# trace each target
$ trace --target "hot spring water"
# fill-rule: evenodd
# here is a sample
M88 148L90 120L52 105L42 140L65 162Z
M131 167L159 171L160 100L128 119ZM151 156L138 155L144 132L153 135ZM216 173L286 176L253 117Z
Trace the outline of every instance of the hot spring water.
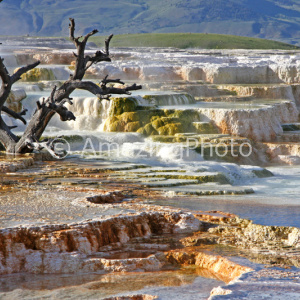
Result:
M200 197L186 196L164 198L156 203L195 210L218 210L231 212L265 225L283 225L300 227L299 216L299 167L269 168L276 176L267 178L256 178L251 171L257 167L241 166L229 163L205 161L200 154L176 144L153 142L136 133L113 133L103 132L103 125L109 114L110 102L98 100L87 93L78 90L74 94L74 104L72 110L77 118L75 122L62 122L55 116L46 131L44 136L68 136L71 148L70 158L89 160L91 164L98 159L133 162L155 167L184 169L190 172L218 172L224 174L233 185L241 185L253 188L256 194L237 196L204 196ZM248 80L258 80L262 82L269 82L269 72L261 73L261 62L247 51L242 55L233 57L230 53L220 56L203 53L181 52L171 49L159 51L146 49L135 53L131 48L131 61L123 62L113 66L101 65L95 73L107 73L122 79L127 65L132 68L132 62L138 66L140 61L132 59L134 55L145 62L139 69L140 79L191 80L201 80L194 68L201 68L202 72L211 82L224 84L224 79L231 83ZM247 101L247 103L195 103L194 99L183 94L173 95L161 93L145 100L143 92L138 95L134 93L139 105L157 108L204 109L213 107L224 109L253 109L260 108L265 104L260 101ZM157 279L154 287L143 288L142 292L159 293L162 299L182 299L207 298L210 289L218 283L199 277L191 285L185 280L190 278L190 274L179 274L177 281L186 285L176 288L170 286L158 287L161 283L161 278ZM15 289L22 284L27 288L25 280L31 283L27 293L28 297L39 296L40 287L56 285L68 286L66 276L60 276L61 280L55 275L51 281L48 276L43 277L23 275L19 282L13 275L2 279L1 285L6 287L6 291L12 293L7 298L21 295L20 289ZM28 120L36 107L36 100L41 97L48 97L50 93L49 88L41 92L37 86L27 88L28 98L22 102L29 109ZM292 59L289 55L281 64L280 78L294 74L294 70L289 66ZM87 297L95 290L78 288L78 292L74 288L65 291L69 295L76 295ZM267 71L272 64L277 68L277 56L266 54L263 68ZM55 68L55 75L59 80L69 72L63 65ZM101 284L110 282L114 291L120 281L119 273L116 281L109 277L102 279ZM128 281L128 274L124 274L128 288L128 282L140 282L141 274L133 274L132 279ZM6 59L12 67L18 66L15 58L7 55ZM23 125L17 120L19 132L25 129ZM54 288L53 294L50 289L48 296L58 295ZM5 117L10 126L16 122ZM29 290L33 285L37 289L33 292ZM232 63L237 68L226 68ZM95 275L85 274L84 279L88 281L87 277ZM252 290L254 286L249 286L245 292ZM168 284L172 275L167 273ZM149 286L149 281L146 277L145 286ZM173 62L181 63L172 67ZM74 275L70 285L74 285ZM81 285L83 279L78 277ZM132 291L132 283L128 290ZM236 76L238 70L241 76ZM221 65L220 70L215 67Z
M183 169L193 172L217 172L225 175L231 184L253 188L256 194L244 196L210 196L208 201L201 197L196 201L179 200L175 203L169 200L168 204L198 210L204 210L217 209L233 212L243 217L247 217L262 224L275 225L289 225L300 226L296 218L298 201L295 196L299 195L299 175L296 167L274 169L275 177L260 179L253 175L252 171L259 168L251 166L241 166L231 163L208 161L204 160L202 156L194 151L189 149L181 144L154 142L137 133L109 132L103 132L103 126L110 113L111 102L106 100L101 101L84 91L75 91L73 98L73 106L69 106L76 117L76 121L61 122L58 116L54 117L45 131L45 136L77 136L82 137L69 140L71 150L69 157L79 157L85 159L104 159L114 161L123 161L147 165L155 167L171 167ZM143 91L142 93L135 92L133 95L140 106L188 109L192 108L196 110L200 107L209 107L212 103L196 103L193 97L184 94L163 92L164 93L150 92L153 97L143 97L148 93ZM27 91L28 97L23 102L24 107L29 108L28 119L35 109L36 105L36 99L49 96L50 90L42 91ZM237 108L243 104L236 103L213 103L217 107ZM264 220L264 211L272 207L272 219ZM252 105L262 106L267 104L254 101ZM285 218L286 213L291 213L295 218ZM25 127L18 122L20 132Z

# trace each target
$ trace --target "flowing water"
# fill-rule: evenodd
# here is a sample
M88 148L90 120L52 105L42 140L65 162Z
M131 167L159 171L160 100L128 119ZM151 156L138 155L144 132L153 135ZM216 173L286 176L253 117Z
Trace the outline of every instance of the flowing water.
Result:
M211 210L215 209L232 212L261 224L268 225L300 226L298 215L300 211L299 204L299 180L300 172L298 167L272 167L268 168L276 176L267 178L256 178L252 172L256 167L246 166L229 163L210 161L205 161L201 155L179 144L154 142L137 133L118 133L103 132L103 125L109 114L111 104L108 100L101 101L84 91L75 91L73 99L74 104L70 108L76 116L76 121L66 122L61 122L57 116L54 117L46 131L44 136L73 136L74 140L69 141L70 145L69 157L78 157L82 159L120 161L143 164L153 167L177 168L187 170L191 172L216 172L225 174L233 185L249 187L254 189L255 193L250 195L236 196L219 196L199 197L187 201L183 198L167 201L168 205L198 210ZM200 102L196 103L193 97L173 92L160 92L145 91L132 93L139 104L145 106L160 102L163 106L159 108L194 109L210 107L217 108L237 109L241 107L246 108L253 108L270 105L269 101L254 100L246 103L216 103ZM28 96L23 102L24 107L29 109L28 117L35 111L35 99L49 96L51 90L47 89L43 91L27 92ZM145 95L150 95L152 100L144 99ZM173 191L171 187L165 190ZM166 203L164 199L159 204ZM182 190L189 189L182 186Z
M100 299L114 295L150 294L151 295L159 294L161 299L167 300L168 299L206 299L212 288L222 282L213 278L213 274L210 274L204 270L187 268L182 270L173 271L121 274L111 274L99 275L95 274L75 275L51 275L42 276L40 275L30 275L6 276L0 280L0 288L3 292L0 297L3 299L40 299L44 298L61 299Z
M197 152L180 143L170 143L156 142L137 133L129 132L103 132L104 124L110 114L111 102L100 100L83 91L77 91L72 95L74 104L68 108L76 115L76 122L61 122L57 116L53 118L45 132L45 136L56 137L62 136L70 146L67 160L80 166L93 166L107 162L112 164L116 169L124 167L123 173L116 172L116 177L133 182L144 181L163 193L161 198L152 200L152 204L167 205L195 211L208 211L215 210L233 213L263 225L300 226L300 188L299 184L300 174L299 167L267 167L275 176L264 178L257 178L254 173L259 167L216 161L207 161ZM47 275L8 275L0 278L0 299L37 299L44 298L65 299L88 299L135 292L147 294L159 294L161 299L206 299L213 287L223 284L220 280L204 270L186 268L181 270L170 270L158 272L123 274ZM94 75L106 71L120 78L136 79L135 73L139 74L138 78L144 80L202 80L205 76L200 72L206 72L208 78L216 81L224 79L226 84L234 79L238 82L252 76L268 83L269 78L264 78L259 72L251 74L256 69L262 70L259 64L274 65L277 59L289 63L298 57L293 55L287 56L264 54L259 58L243 52L234 58L230 53L221 54L192 51L177 51L173 49L155 50L143 49L137 52L130 48L128 56L120 63L113 66L105 65L94 70ZM19 191L17 196L13 193L8 193L1 199L7 202L17 204L13 207L5 206L5 217L1 223L2 227L21 225L22 220L18 216L24 214L23 222L40 225L50 223L81 221L85 218L130 212L123 208L91 209L74 205L74 194L56 188L51 191L51 184L58 184L57 180L49 178L40 189ZM132 96L138 106L148 109L163 109L192 110L200 113L204 109L211 109L217 114L219 110L241 110L248 111L265 109L283 101L276 99L255 98L246 101L214 102L196 101L194 97L182 91L167 91L146 90L133 92ZM227 180L225 188L252 189L254 193L239 195L216 195L206 196L184 195L178 196L177 191L186 192L199 189L191 178L203 175L223 174ZM48 97L51 91L49 83L26 84L21 82L18 86L27 90L27 97L22 103L28 110L27 121L36 108L36 100ZM65 80L68 76L68 66L52 64L51 68L57 80ZM200 185L213 190L225 190L224 183L216 182ZM16 57L5 53L4 57L12 69L19 65ZM215 70L217 65L221 65L228 74L217 77ZM45 208L45 201L56 207L49 214ZM143 165L143 169L134 166L132 172L125 169L130 164ZM249 69L245 72L237 73L233 68L239 66ZM86 185L80 178L73 178L72 184ZM159 171L172 178L166 180L156 176ZM201 71L195 75L194 64L201 63ZM32 210L28 209L29 202L39 197ZM18 120L16 133L21 133L24 127ZM174 179L183 169L187 178ZM243 261L258 271L261 265ZM244 296L251 292L251 281L245 289ZM5 116L8 125L14 125L15 121ZM268 297L267 288L261 283L262 292ZM281 283L275 283L270 279L276 291ZM295 293L290 295L290 299L297 299L297 288ZM143 60L142 67L138 66L135 60ZM69 179L59 179L62 185ZM34 176L39 176L41 170L35 171ZM132 71L123 71L130 66ZM189 81L180 83L183 87ZM46 192L48 196L38 197ZM181 61L180 65L176 65L175 61ZM254 67L248 65L254 62ZM101 186L105 187L104 181Z

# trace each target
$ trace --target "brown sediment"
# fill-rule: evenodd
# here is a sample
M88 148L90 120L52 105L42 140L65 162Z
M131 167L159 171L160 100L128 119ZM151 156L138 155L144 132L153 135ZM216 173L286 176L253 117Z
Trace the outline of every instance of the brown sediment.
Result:
M104 300L151 300L158 299L158 297L157 296L149 295L141 294L143 295L135 295L121 296L111 297L103 299Z
M243 274L247 272L253 271L254 270L248 267L242 266L231 261L224 257L214 255L202 252L196 252L187 250L189 249L185 249L181 251L171 251L166 254L168 261L172 263L177 263L180 265L195 265L200 268L208 270L216 274L219 279L227 283L239 277Z
M67 253L79 255L91 255L108 246L112 249L114 248L120 248L131 240L139 237L148 238L152 235L172 234L180 232L182 224L192 218L192 215L187 218L185 213L169 212L145 212L122 216L110 217L104 220L96 220L68 225L51 225L47 226L22 228L9 228L1 230L1 250L0 254L2 263L0 266L0 273L3 274L25 271L32 272L32 261L28 261L28 257L35 257L35 267L39 270L43 269L47 272L51 273L51 262L47 269L43 267L44 261L39 258L43 255L53 256L53 265L59 261L63 263L64 257ZM20 269L20 263L23 259L27 260L24 269ZM200 226L200 222L194 218L195 226ZM77 263L82 264L82 258ZM65 269L66 274L71 270ZM101 264L105 262L102 259Z
M122 201L126 196L119 191L115 191L111 192L108 192L104 194L96 195L95 196L87 197L86 200L92 203L98 204L109 203L117 203Z
M0 173L3 173L14 172L21 169L25 169L34 164L34 159L31 157L14 157L16 158L12 158L9 160L0 160Z
M226 258L206 253L201 250L186 248L168 251L163 254L159 249L170 248L175 245L180 246L180 236L177 232L186 232L187 227L190 233L201 228L201 222L191 214L173 211L162 211L161 207L159 211L152 211L121 216L110 217L104 220L96 220L68 225L53 225L37 227L3 229L1 233L2 258L0 268L1 274L20 272L41 273L68 273L93 272L101 270L108 272L116 272L142 270L147 271L159 271L164 265L169 264L178 266L193 265L200 268L199 274L212 278L228 282L246 272L252 271L249 267L244 267L230 261ZM143 248L153 251L154 255L150 253L144 257L122 259L106 257L105 253L112 253L116 251L127 251ZM158 239L162 239L164 244L159 245Z
M192 235L181 240L182 244L188 247L203 245L224 245L231 248L231 251L237 251L239 256L243 256L256 263L281 266L300 266L300 229L295 227L275 226L267 226L256 224L249 220L234 217L224 221L222 218L216 223L214 219L210 224L220 225L218 226L211 226L204 231L196 232Z
M212 212L208 212L198 213L194 214L199 220L211 223L221 224L224 223L229 223L231 219L235 217L235 215L227 213L223 213L218 211L214 211Z
M0 274L27 272L38 274L52 273L56 274L67 273L111 272L160 271L165 266L197 266L199 275L228 282L251 270L214 253L216 245L222 244L242 247L245 243L261 247L260 239L265 235L270 238L269 242L274 242L280 250L279 255L287 254L286 243L280 243L283 237L293 248L297 243L298 231L250 224L250 221L240 219L235 215L218 211L203 212L199 210L192 215L189 211L142 203L142 201L161 198L161 192L145 188L141 189L139 185L122 180L107 180L108 175L114 172L109 166L80 168L74 162L62 162L58 168L53 162L41 167L46 171L32 181L41 183L51 177L59 183L66 176L68 181L74 180L75 185L62 187L62 190L82 193L76 203L92 208L99 207L108 208L117 208L135 212L102 217L70 224L53 224L42 226L22 226L0 230ZM76 181L80 176L90 178L97 178L100 183L92 188L86 187L84 182ZM125 196L132 200L119 203L104 203L108 198L118 201ZM131 251L137 253L129 258L118 258L119 253ZM263 262L271 262L270 257L271 253L257 257ZM4 175L11 181L19 175ZM247 257L253 258L239 250L238 254ZM260 232L264 233L258 238L255 234ZM254 246L248 250L253 254ZM208 251L204 245L210 245ZM25 176L30 176L24 171ZM276 238L272 239L274 233Z
M164 249L180 243L178 232L186 232L187 227L190 233L201 228L201 222L191 214L160 209L160 211L152 211L121 216L110 217L104 220L96 220L68 225L51 225L47 226L22 228L1 229L1 261L0 270L1 274L20 272L45 273L76 273L102 270L106 272L116 272L142 270L147 271L160 270L165 265L170 263L174 265L194 265L200 268L204 275L206 269L209 277L227 282L251 270L249 268L238 265L225 258L186 248L180 250L168 251L163 254L159 249ZM148 251L152 248L154 255L150 253L144 257L121 259L105 257L104 253L112 253L117 250L125 251L147 247ZM161 237L165 244L159 246L158 237ZM143 242L136 243L138 238L144 238Z
M230 220L230 226L218 226L218 227L209 229L209 233L216 234L221 238L219 243L229 244L233 244L240 247L249 248L256 246L264 246L270 249L275 249L279 247L289 247L300 248L300 228L281 226L267 226L256 224L249 220L243 219L237 217Z

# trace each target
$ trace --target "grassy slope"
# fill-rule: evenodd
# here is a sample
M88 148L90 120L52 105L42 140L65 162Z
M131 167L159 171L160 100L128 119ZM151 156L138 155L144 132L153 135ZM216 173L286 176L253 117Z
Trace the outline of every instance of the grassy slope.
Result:
M186 49L187 48L221 49L281 49L285 50L300 49L300 48L293 45L283 43L270 40L261 39L237 36L230 35L212 34L188 33L176 33L158 34L134 34L116 35L112 40L111 47L173 47ZM104 43L104 37L98 37L94 36L89 40L102 47Z

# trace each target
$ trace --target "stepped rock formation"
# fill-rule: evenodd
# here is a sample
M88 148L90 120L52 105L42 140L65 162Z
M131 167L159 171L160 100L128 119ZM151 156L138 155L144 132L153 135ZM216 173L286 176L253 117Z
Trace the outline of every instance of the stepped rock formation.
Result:
M122 283L127 282L128 277L142 271L149 276L162 273L169 279L166 269L194 270L188 280L178 279L184 285L190 284L198 275L231 284L227 287L214 289L210 297L230 297L237 278L255 278L257 264L289 265L299 267L299 249L300 234L298 228L258 225L230 214L217 211L191 213L189 208L202 209L209 196L225 207L223 201L228 196L246 206L247 199L256 199L257 187L251 185L259 176L264 183L278 180L269 170L248 165L300 164L299 106L300 102L299 52L268 51L222 51L159 49L129 49L124 52L113 49L115 62L91 69L87 76L96 84L95 77L103 72L115 76L110 88L119 87L117 78L121 76L130 80L141 80L144 91L100 101L97 97L88 97L79 90L74 97L72 106L66 104L66 108L76 116L76 122L63 125L53 120L46 135L51 138L61 135L71 145L74 156L60 163L42 162L47 156L40 154L0 159L2 216L0 234L0 274L12 276L19 273L48 274L69 274L83 276L117 273L124 275ZM75 66L69 58L70 51L33 50L28 48L24 53L6 54L12 69L18 68L18 62L29 63L35 58L40 58L45 65L24 77L19 87L29 95L21 103L33 112L36 103L31 103L34 96L44 97L55 82L58 86ZM137 295L114 297L110 299L155 299L157 293L138 291ZM244 144L244 151L253 150L249 157L235 156ZM183 206L184 210L160 206L156 203ZM99 282L88 282L85 289L99 288ZM250 261L227 257L228 253L246 258ZM88 138L96 148L83 147ZM118 149L109 157L112 143ZM46 291L40 291L30 295L42 295ZM15 204L13 208L8 206L9 201ZM210 156L210 144L214 153ZM102 283L111 280L107 276ZM14 290L8 297L19 292Z
M238 265L238 264L234 263L223 257L206 254L202 252L182 252L170 251L166 256L168 261L182 265L195 265L199 267L204 269L208 269L216 273L222 281L227 282L227 283L235 279L240 277L242 274L253 271L251 268Z
M191 81L200 80L216 84L271 84L286 83L291 84L300 82L300 70L297 51L293 53L275 50L271 55L269 51L259 50L240 51L236 50L220 50L214 54L213 50L209 53L205 50L190 50L186 52L181 51L170 53L170 50L160 49L155 49L157 56L152 55L151 64L143 60L145 53L136 51L131 53L131 56L123 58L120 64L95 66L91 71L94 75L102 73L109 73L117 77L124 77L128 79L134 80L138 79L160 81L175 80L182 80ZM138 59L138 65L133 59Z
M267 142L274 141L276 136L284 133L280 124L297 122L299 115L297 107L300 103L300 78L299 51L287 51L275 50L271 52L264 50L223 50L215 51L199 50L153 49L146 50L142 48L137 50L129 49L120 51L114 48L114 63L104 63L91 67L87 76L95 78L103 74L109 74L113 78L123 78L129 80L141 80L146 88L159 90L164 89L169 91L164 96L150 95L134 96L137 107L122 112L135 112L134 116L118 116L122 113L114 114L113 107L104 100L98 103L97 98L75 97L74 107L67 106L78 118L74 124L66 124L66 128L90 130L103 130L111 132L121 131L126 132L137 132L147 135L173 135L177 133L193 132L197 133L197 129L175 119L164 120L164 125L159 127L153 125L153 120L145 121L145 114L137 116L136 110L150 110L159 106L168 106L172 109L179 106L186 110L193 104L199 105L198 111L199 115L198 120L194 118L192 122L210 122L218 128L219 133L229 134L235 136L242 136L252 139L257 142ZM65 64L71 64L70 68L74 68L74 62L65 60L71 50L39 50L35 52L26 48L26 53L15 52L15 60L24 63L30 63L36 58L40 58L42 62L49 65L49 71L57 78L66 80L68 76ZM208 101L214 103L219 102L223 104L219 107L215 105L202 107L202 103ZM35 71L33 75L39 77L37 73L47 70L46 64L39 72ZM161 111L151 117L161 117ZM182 92L192 93L184 98ZM61 65L54 68L50 65L54 63ZM178 95L170 94L170 90L174 90ZM167 113L162 117L171 117ZM87 54L94 53L87 49ZM194 96L197 101L191 100ZM271 99L279 101L267 101ZM248 101L252 99L253 103Z
M202 223L191 215L187 215L176 213L153 213L142 213L130 216L111 217L104 220L98 220L71 225L54 225L39 227L8 228L0 230L0 274L6 274L19 272L42 273L66 273L93 272L101 270L112 271L133 270L137 269L152 270L159 270L162 266L161 262L154 256L149 259L134 259L118 264L111 265L110 260L103 258L89 258L89 255L95 254L101 250L104 246L119 247L134 238L141 237L149 238L151 234L165 234L198 231Z
M199 113L215 123L222 133L229 134L235 136L241 136L249 138L255 141L270 141L275 139L277 135L284 133L281 124L289 122L297 122L299 115L298 109L293 101L287 101L282 103L276 103L267 108L249 109L199 109Z

